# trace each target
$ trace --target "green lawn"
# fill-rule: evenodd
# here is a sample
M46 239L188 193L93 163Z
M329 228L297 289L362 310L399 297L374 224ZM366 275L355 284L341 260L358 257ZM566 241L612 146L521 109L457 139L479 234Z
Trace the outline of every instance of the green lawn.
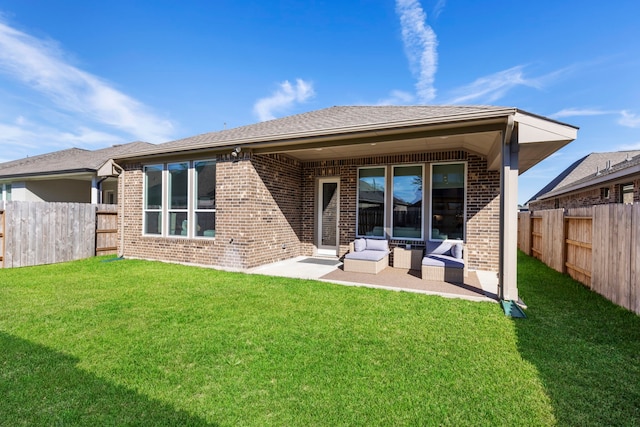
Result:
M48 266L0 270L0 425L225 425L281 426L304 425L474 425L640 425L640 318L611 304L567 278L520 254L519 273L521 294L529 306L527 319L507 319L498 304L469 302L408 293L350 287L307 281L220 272L207 269L133 260L103 262L105 258Z

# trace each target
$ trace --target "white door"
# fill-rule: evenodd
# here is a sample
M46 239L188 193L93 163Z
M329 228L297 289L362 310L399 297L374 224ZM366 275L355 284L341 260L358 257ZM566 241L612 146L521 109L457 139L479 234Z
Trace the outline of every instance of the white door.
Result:
M323 178L319 180L318 193L318 201L317 222L318 226L317 235L317 255L324 255L337 256L339 249L339 178L334 177L332 178Z

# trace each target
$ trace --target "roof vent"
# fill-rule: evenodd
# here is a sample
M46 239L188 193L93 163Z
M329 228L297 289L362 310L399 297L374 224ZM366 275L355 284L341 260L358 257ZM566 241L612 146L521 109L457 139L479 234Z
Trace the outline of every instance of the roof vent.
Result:
M594 175L598 176L602 174L601 173L598 166L596 168L596 174Z

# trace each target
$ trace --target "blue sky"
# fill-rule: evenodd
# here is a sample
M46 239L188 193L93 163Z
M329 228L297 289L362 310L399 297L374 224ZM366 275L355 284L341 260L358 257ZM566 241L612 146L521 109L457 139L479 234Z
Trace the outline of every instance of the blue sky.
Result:
M583 0L519 2L500 0L470 1L441 0L267 1L172 1L0 0L0 162L72 147L95 149L137 140L157 143L336 105L485 104L516 107L580 127L577 140L520 177L519 201L524 202L573 161L591 152L640 149L640 24L640 1L620 0L607 3Z

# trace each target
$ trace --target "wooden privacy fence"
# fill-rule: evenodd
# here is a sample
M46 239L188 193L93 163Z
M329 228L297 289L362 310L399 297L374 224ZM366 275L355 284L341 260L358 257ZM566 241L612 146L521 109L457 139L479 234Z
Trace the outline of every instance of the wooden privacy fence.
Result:
M539 259L553 269L566 274L619 305L640 315L640 204L608 204L584 208L547 210L531 213L520 213L518 219L518 246L520 250Z
M30 266L63 262L116 252L117 248L117 205L97 205L77 203L54 203L6 201L0 203L0 249L3 268Z

